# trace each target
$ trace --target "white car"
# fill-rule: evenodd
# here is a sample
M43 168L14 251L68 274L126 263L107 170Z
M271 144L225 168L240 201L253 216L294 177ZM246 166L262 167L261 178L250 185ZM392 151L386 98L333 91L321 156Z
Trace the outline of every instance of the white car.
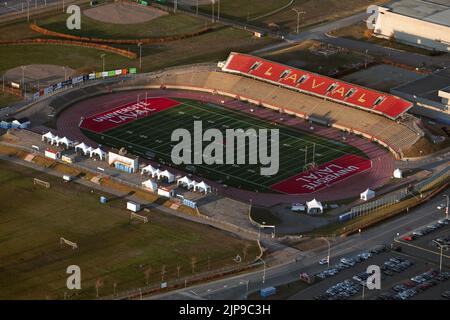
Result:
M441 204L436 207L439 211L440 210L444 209L444 205Z
M320 260L319 263L321 265L327 264L328 263L328 259L326 258L324 258Z

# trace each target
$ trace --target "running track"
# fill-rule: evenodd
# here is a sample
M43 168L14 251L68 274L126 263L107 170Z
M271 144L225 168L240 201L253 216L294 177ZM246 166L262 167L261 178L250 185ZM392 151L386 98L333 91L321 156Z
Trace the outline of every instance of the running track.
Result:
M215 182L202 179L215 188L223 195L246 202L252 199L254 204L270 206L280 203L305 202L315 197L320 201L330 201L348 198L357 196L368 187L375 189L380 187L389 181L395 168L393 158L389 152L381 147L364 139L349 134L345 142L365 152L372 161L372 168L314 193L307 195L290 195L259 193L230 187L224 188ZM77 126L82 116L87 117L125 103L136 100L139 93L142 100L147 92L148 97L157 96L162 96L170 98L184 98L219 104L223 101L225 106L251 114L272 121L279 121L280 114L269 109L261 108L255 108L254 112L250 112L249 106L239 101L224 97L198 92L175 90L137 90L104 95L84 100L75 104L62 112L57 120L57 134L78 141L83 141L93 146L98 145L84 136ZM342 133L338 130L314 125L314 133L320 136L341 141ZM285 116L286 120L283 123L298 127L310 132L309 124L302 119ZM184 176L184 172L175 170L171 167L171 171Z

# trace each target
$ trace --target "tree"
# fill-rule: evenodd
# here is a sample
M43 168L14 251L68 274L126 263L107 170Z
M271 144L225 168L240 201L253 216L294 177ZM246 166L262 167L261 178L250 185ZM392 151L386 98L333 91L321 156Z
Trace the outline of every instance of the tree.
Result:
M150 275L152 270L152 269L149 265L144 271L144 273L147 287L149 284Z
M195 272L195 269L197 261L197 258L196 257L192 257L191 260L192 274L196 273Z
M99 295L99 288L103 286L103 281L100 277L99 279L97 279L95 284L96 292L96 296L98 299Z

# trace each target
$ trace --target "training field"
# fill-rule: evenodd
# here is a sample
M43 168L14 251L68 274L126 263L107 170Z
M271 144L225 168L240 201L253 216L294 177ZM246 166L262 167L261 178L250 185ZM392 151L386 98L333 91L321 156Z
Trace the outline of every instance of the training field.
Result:
M64 291L74 299L88 299L96 297L95 283L100 282L99 297L113 295L115 282L117 293L144 287L147 282L157 287L161 281L164 269L164 280L171 284L178 278L178 269L181 278L229 266L236 266L234 259L238 253L247 262L251 262L258 253L256 243L242 240L216 229L191 222L155 211L139 213L148 216L149 223L144 224L135 220L131 223L124 200L106 195L110 201L106 204L99 204L100 194L76 183L65 183L60 179L20 166L0 161L0 242L0 299L64 299ZM81 291L66 289L67 267L74 264L81 268ZM67 246L60 246L59 237L76 242L79 248L74 250ZM50 189L33 184L33 177L50 182Z
M139 103L134 102L85 118L80 126L85 135L103 145L119 148L125 147L130 153L171 165L171 151L178 142L171 141L172 132L179 128L188 129L194 141L194 121L201 121L203 130L211 128L219 129L225 137L226 129L279 129L279 171L273 176L261 175L260 168L269 165L261 165L257 156L258 164L248 164L249 150L249 138L245 143L246 164L208 164L180 165L183 170L227 185L254 191L275 192L298 194L314 192L329 185L370 168L371 163L362 152L355 148L337 141L327 140L286 125L273 123L236 111L218 105L206 104L196 101L180 99L153 98ZM226 145L231 143L224 138L222 141L213 141L223 149L225 159ZM306 165L314 161L317 165L314 171L308 171ZM211 143L203 142L203 150ZM271 144L267 143L269 150Z

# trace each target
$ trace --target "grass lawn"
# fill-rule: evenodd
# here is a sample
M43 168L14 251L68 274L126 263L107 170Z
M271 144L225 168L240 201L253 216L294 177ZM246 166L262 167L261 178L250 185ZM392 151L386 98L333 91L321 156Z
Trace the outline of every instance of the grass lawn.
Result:
M241 30L228 27L218 27L214 31L192 38L159 44L142 46L142 72L154 71L166 67L201 62L215 62L225 59L230 51L248 52L276 42L276 41L268 37L260 39L254 37L251 33ZM36 63L47 64L66 65L81 72L87 72L98 71L102 69L102 60L99 56L104 52L98 50L73 46L45 45L0 45L0 73L18 66ZM106 70L128 67L139 67L139 59L132 60L110 53L106 53L105 64ZM131 50L139 54L138 46L120 46L121 48ZM3 27L0 27L0 35L3 31Z
M65 65L80 71L87 72L97 71L102 69L102 60L100 56L103 52L95 49L72 46L58 45L43 45L36 44L32 45L0 45L0 61L3 61L0 65L0 74L12 68L23 65L36 64L51 64L64 66ZM107 56L105 60L106 64L105 69L110 69L118 67L126 67L135 61L112 53L106 53Z
M156 284L162 280L162 268L166 270L164 280L171 282L177 278L177 265L180 265L180 277L192 275L192 257L196 259L194 272L198 273L234 264L233 257L246 251L247 262L257 256L256 244L238 239L220 231L154 211L141 213L148 216L150 223L130 222L124 201L107 196L112 200L105 205L99 204L99 194L77 184L66 184L60 179L23 167L0 161L0 201L2 205L0 212L0 299L62 299L65 291L74 294L65 288L67 276L66 268L73 264L80 266L82 288L72 299L86 299L95 297L95 281L103 283L99 290L100 296L113 294L113 283L117 283L117 292L145 286L148 278L149 283ZM60 236L76 242L79 248L75 250L59 244ZM51 189L33 185L34 176L51 183Z
M247 19L252 19L269 13L288 4L289 4L290 0L263 0L265 1L257 0L220 0L220 16L228 18L235 18L247 21ZM204 12L210 14L212 13L212 8L211 3L207 5L199 5L199 11ZM218 6L216 3L214 11L215 10L216 17L217 15Z
M364 155L360 150L337 141L331 141L309 133L282 124L274 125L265 120L259 119L240 112L230 110L220 106L204 105L196 101L180 99L181 104L159 112L147 117L98 133L93 130L99 130L92 127L83 128L83 132L90 138L102 144L118 148L124 147L134 154L147 158L148 151L154 153L157 161L163 163L171 163L171 154L172 148L176 143L171 141L171 133L178 128L184 128L192 133L195 120L202 121L203 130L210 128L216 128L224 131L224 128L237 129L279 129L279 171L275 175L265 176L260 173L261 164L248 164L248 158L245 164L226 165L228 164L194 165L195 169L191 171L192 166L180 165L183 169L216 181L220 180L227 185L258 191L272 191L271 186L303 171L305 163L305 147L310 148L315 143L316 156L315 160L318 166L347 154ZM250 154L247 139L245 150L246 157ZM312 151L306 160L312 162ZM218 144L227 142L219 141Z
M42 19L37 21L38 25L47 29L58 32L79 36L118 39L129 39L151 37L158 37L179 34L191 33L199 30L205 28L205 20L182 14L171 14L163 16L147 22L134 24L119 24L105 23L92 19L85 15L82 16L81 25L81 30L68 30L66 26L66 20L69 15L64 14Z
M331 32L332 35L349 39L369 42L378 45L410 52L418 53L424 55L431 55L432 51L416 47L398 42L394 40L384 39L375 37L371 35L364 21L356 24L339 29Z
M22 100L22 98L17 96L13 95L3 92L2 93L0 89L0 108L4 107L10 104L12 104L18 102Z
M378 4L387 2L387 0L295 0L292 6L280 12L254 22L265 25L274 24L281 30L293 32L296 30L297 22L297 14L291 8L295 8L306 13L300 15L300 28L335 20L361 12L366 10L369 5L374 4Z
M350 69L352 69L356 63L364 63L365 59L364 54L350 51L343 51L327 56L320 55L310 50L321 43L317 41L307 40L300 44L289 48L263 55L264 58L274 61L310 71L331 76L338 72Z

